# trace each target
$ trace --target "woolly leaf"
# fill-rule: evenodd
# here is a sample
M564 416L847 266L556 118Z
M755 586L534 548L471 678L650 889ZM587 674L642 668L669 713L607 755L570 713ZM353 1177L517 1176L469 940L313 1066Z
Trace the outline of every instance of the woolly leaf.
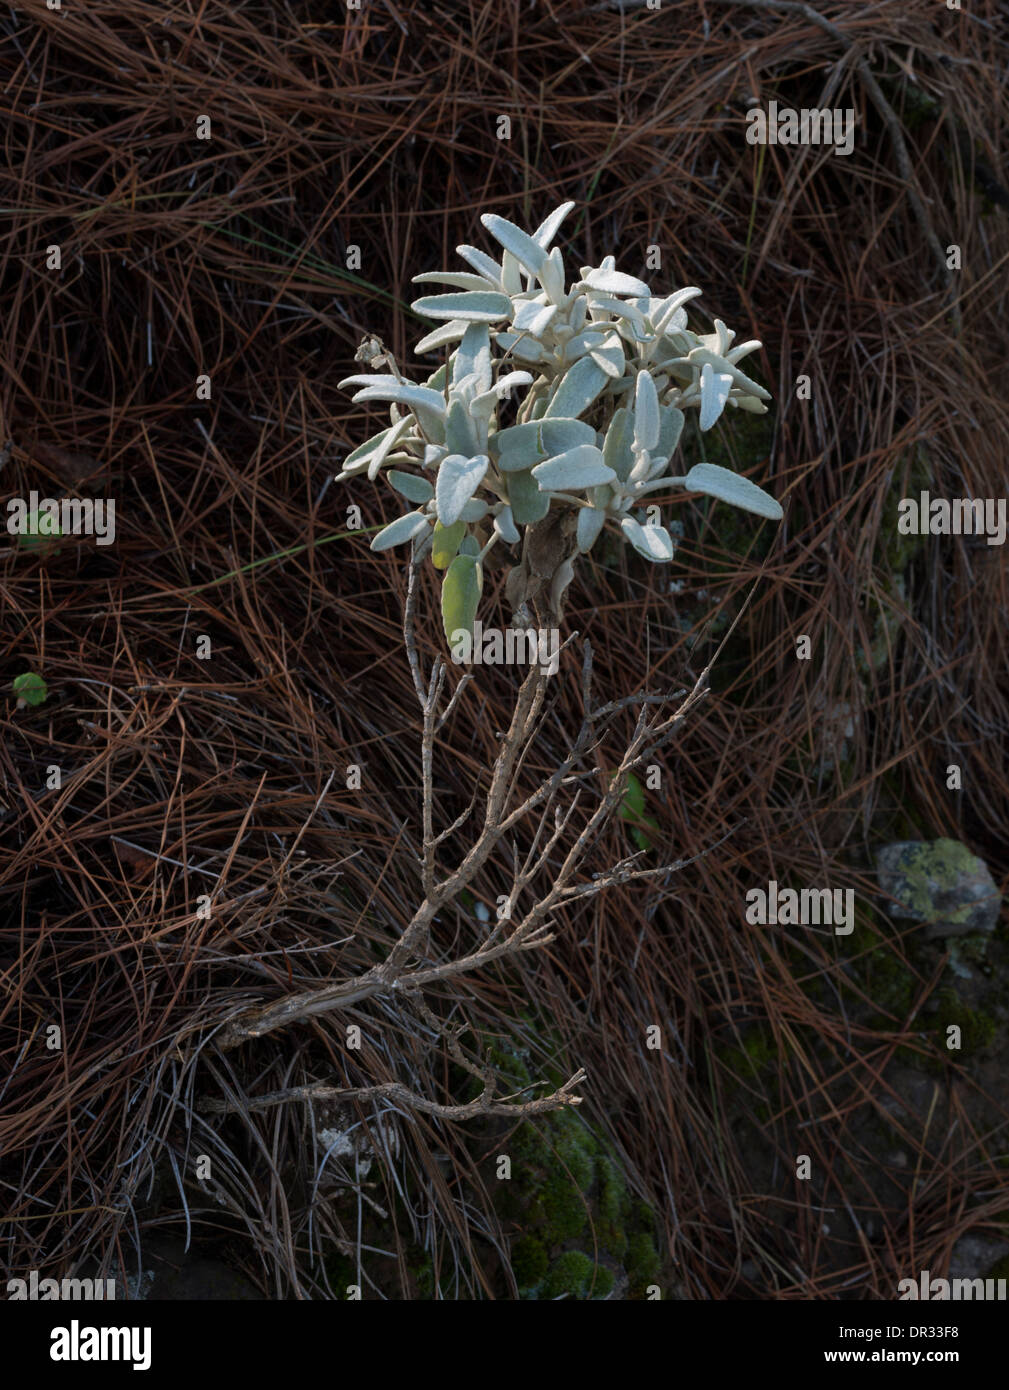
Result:
M659 404L655 384L650 371L643 369L637 373L635 392L634 415L634 447L639 450L651 450L657 447L660 431Z
M494 435L501 471L506 472L529 468L542 461L582 444L594 444L596 432L587 423L573 419L553 418L512 426Z
M478 391L489 390L492 379L491 354L489 331L485 323L471 323L467 328L454 357L452 365L452 382L455 386L466 377L471 375L475 376Z
M583 358L574 364L564 375L546 410L546 418L577 418L596 398L607 384L609 378L604 370L589 358Z
M612 481L616 475L605 463L601 451L594 445L584 443L533 468L532 473L539 486L544 489L579 489L598 485Z
M781 520L783 515L782 507L776 500L748 479L720 466L703 462L693 466L686 475L684 482L687 489L709 495L742 509L772 520Z
M481 218L482 223L496 240L532 275L537 275L547 257L543 246L515 225L503 218L494 214L484 214Z
M530 469L520 471L514 471L507 474L508 498L515 522L519 525L527 525L540 521L546 516L550 506L549 494L541 491Z
M391 469L387 476L388 480L395 490L412 502L419 503L425 503L430 500L433 495L434 490L430 482L425 478Z
M473 495L483 478L489 465L489 458L485 455L478 455L468 458L460 454L445 457L438 470L436 484L436 497L438 518L444 526L449 526L459 519L466 504Z
M654 525L643 526L631 517L626 516L621 519L621 528L625 536L643 557L654 563L667 562L673 558L674 549L672 540L665 527Z
M632 412L622 407L616 410L606 434L603 449L604 460L622 482L627 482L634 463L632 436L634 421Z
M579 510L577 524L577 542L579 550L583 553L590 551L600 533L606 519L606 512L593 507L584 507Z
M594 290L598 290L607 294L616 295L650 296L651 292L649 286L632 276L615 270L591 269L581 283Z
M731 376L727 373L715 373L710 363L705 363L702 368L700 384L700 410L699 427L702 432L713 427L721 415L733 384Z
M424 297L412 303L411 308L418 314L439 320L491 323L509 317L511 312L511 299L505 294L490 290L482 290Z
M415 511L394 520L376 535L371 542L370 549L374 551L383 551L408 541L425 529L428 524L428 518L423 512Z

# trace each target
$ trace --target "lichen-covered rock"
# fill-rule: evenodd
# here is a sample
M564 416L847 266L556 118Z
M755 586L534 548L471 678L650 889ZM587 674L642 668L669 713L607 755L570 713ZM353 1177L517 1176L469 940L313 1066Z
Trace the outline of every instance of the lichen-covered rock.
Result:
M898 842L885 846L876 855L877 877L881 891L889 900L885 907L891 916L924 922L926 938L947 937L994 931L998 921L1001 903L999 892L986 865L963 844L946 838L934 841Z

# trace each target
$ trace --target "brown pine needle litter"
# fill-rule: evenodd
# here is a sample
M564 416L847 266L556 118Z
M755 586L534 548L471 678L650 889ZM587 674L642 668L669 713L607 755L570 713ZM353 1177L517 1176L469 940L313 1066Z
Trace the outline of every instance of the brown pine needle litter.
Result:
M592 640L600 698L691 685L752 589L753 597L647 805L667 858L701 856L667 884L622 888L560 915L548 949L450 981L433 1001L469 1057L523 1051L536 1078L587 1072L581 1113L656 1219L665 1286L691 1298L892 1298L899 1277L943 1266L960 1234L1004 1231L1009 1209L1005 1025L988 1051L949 1053L928 1006L945 986L911 951L914 925L881 912L871 851L898 838L965 840L1006 890L1009 813L1007 572L1002 549L970 535L898 545L896 500L909 495L996 497L1007 492L1007 16L994 0L953 15L932 0L852 6L748 2L397 4L183 4L123 3L10 10L4 26L2 495L116 499L116 544L69 537L37 549L0 536L0 1163L0 1266L135 1276L151 1232L172 1229L222 1254L268 1298L343 1298L334 1251L371 1297L517 1297L492 1168L502 1131L410 1105L403 1094L463 1105L470 1080L438 1038L438 1020L402 1000L374 999L230 1050L214 1037L240 1009L364 970L391 949L417 901L419 836L418 711L399 639L404 566L368 550L368 536L395 513L385 491L329 484L349 449L383 424L337 390L364 333L377 333L403 363L426 328L410 310L413 274L452 262L457 243L481 244L481 210L532 223L566 197L579 203L561 240L569 265L618 251L621 266L662 286L705 285L704 307L765 342L756 367L775 399L763 433L724 437L725 458L786 502L777 534L694 500L674 512L685 532L672 568L594 557L569 590L567 624ZM484 667L440 743L435 789L445 825L462 813L508 715L514 673ZM752 927L742 913L747 888L784 879L856 890L856 932ZM856 110L854 152L746 144L746 109L770 102ZM576 658L567 657L527 770L530 788L547 773L581 714ZM473 937L474 902L436 922L432 958ZM319 1084L368 1096L256 1106L255 1099ZM10 683L25 670L45 677L46 702L19 709ZM629 853L626 823L615 823L598 865ZM489 867L477 898L493 910L501 876ZM948 274L934 252L959 245L963 269ZM435 620L421 638L427 662L444 642ZM347 531L348 502L363 503L365 532ZM436 614L437 589L426 579L417 602ZM358 1136L330 1159L325 1134ZM946 791L948 765L962 767L963 792ZM813 1180L795 1180L797 1155L811 1156ZM880 1002L880 977L908 982Z

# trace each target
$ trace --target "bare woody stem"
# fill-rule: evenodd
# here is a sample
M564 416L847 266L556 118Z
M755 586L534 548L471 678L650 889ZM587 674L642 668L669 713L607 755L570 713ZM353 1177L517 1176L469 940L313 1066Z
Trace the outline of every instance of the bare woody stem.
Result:
M456 1106L433 1101L397 1082L347 1089L320 1082L232 1102L208 1099L200 1106L205 1111L260 1110L296 1100L378 1098L441 1118L464 1119L481 1115L528 1115L581 1103L573 1089L586 1077L581 1070L551 1094L530 1099L498 1096L495 1071L472 1060L459 1045L460 1028L451 1028L426 1005L421 992L498 960L542 947L553 941L553 914L617 884L663 878L693 860L641 869L640 854L628 856L587 881L575 882L580 867L623 801L630 773L666 746L707 693L708 667L701 672L689 693L632 695L595 707L592 690L592 648L583 643L581 728L557 768L531 792L521 796L519 787L526 756L534 743L544 709L549 676L534 664L517 691L508 728L502 733L484 798L483 816L472 845L451 870L441 871L438 849L471 815L481 794L478 784L469 808L449 827L436 836L433 774L435 741L472 677L465 674L440 715L447 673L445 662L437 656L425 680L414 630L417 554L410 563L404 614L404 640L421 714L422 850L420 861L422 900L386 959L360 975L287 996L234 1017L217 1033L216 1045L225 1051L293 1024L394 994L421 1013L432 1033L442 1038L456 1063L483 1083L478 1098ZM432 963L425 959L431 923L478 875L493 855L512 863L508 910L480 943L453 959ZM597 789L602 769L593 764L604 735L626 710L637 708L635 728L602 792ZM523 859L514 844L514 833L523 823L533 831ZM598 798L572 839L571 832L588 790ZM514 920L519 899L531 896L531 904ZM671 714L662 715L661 706L680 700Z

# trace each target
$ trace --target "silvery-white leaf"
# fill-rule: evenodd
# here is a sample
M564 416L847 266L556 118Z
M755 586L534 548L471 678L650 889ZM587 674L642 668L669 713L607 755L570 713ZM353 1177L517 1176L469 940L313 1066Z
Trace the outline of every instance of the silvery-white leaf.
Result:
M499 402L499 396L495 387L490 390L472 398L468 403L468 412L472 418L486 428Z
M513 318L512 324L516 331L526 332L538 338L547 328L557 312L557 305L553 304L543 305L535 299L517 304Z
M443 395L447 379L448 364L442 363L422 384L439 391Z
M498 432L494 437L501 471L508 472L527 469L539 462L581 445L595 443L595 431L585 422L574 419L550 418L512 426Z
M743 396L735 400L734 403L738 408L750 413L761 415L768 413L768 408L763 402L759 401L752 397Z
M467 327L452 363L452 383L457 386L465 377L472 375L475 379L475 388L478 393L489 389L492 381L492 366L489 329L485 323L471 323Z
M413 302L411 308L418 314L440 320L490 323L509 317L511 313L511 301L507 294L489 290L465 291L452 294L428 296Z
M418 503L426 503L434 494L434 490L430 482L425 478L392 469L386 475L392 487L409 500Z
M736 364L744 357L758 350L762 347L762 342L758 340L748 340L731 349L725 356L727 361L732 365Z
M682 340L686 345L687 349L695 345L682 331L687 329L688 320L686 310L678 307L665 321L662 334L672 342L675 335L677 341Z
M459 455L449 455L442 462L438 470L436 481L436 500L438 519L443 526L449 526L460 519L464 508L481 482L489 465L489 458L485 455L479 455L469 458Z
M531 362L541 361L545 355L542 345L538 342L526 336L510 332L501 332L494 335L496 345L504 351L510 351L514 357Z
M489 511L489 503L483 499L473 498L464 505L459 519L467 523L474 523L483 519Z
M722 413L732 385L731 375L714 372L710 363L705 362L702 368L700 383L700 413L699 426L702 432L710 429L717 421Z
M544 250L548 249L551 242L564 219L575 206L573 200L563 203L556 209L548 215L532 235L532 239L541 246Z
M394 450L397 444L411 429L411 417L407 416L392 426L385 438L372 455L368 465L368 474L369 480L374 481L383 465Z
M608 313L629 321L643 331L645 327L644 317L638 309L629 303L601 294L590 293L588 297L590 314L594 315L596 311Z
M466 261L482 276L487 279L497 288L501 288L502 267L483 252L472 246L465 244L456 247L457 254Z
M494 526L506 543L511 544L519 543L521 536L514 522L512 508L506 504L498 512L494 520Z
M660 409L661 418L658 444L652 452L654 457L666 462L671 458L677 447L682 433L685 417L683 412L672 406L665 406Z
M611 334L610 324L602 322L594 325L590 323L585 331L568 339L564 346L563 352L564 358L572 363L594 350L601 348Z
M461 320L454 320L449 323L439 326L426 335L415 344L414 351L418 354L433 350L461 339L468 325Z
M605 371L589 358L582 358L565 373L547 407L545 413L547 417L577 418L596 398L606 385L609 379Z
M424 448L423 463L424 468L432 468L438 466L442 460L451 450L444 445L436 444L429 444Z
M550 253L549 257L545 259L538 273L538 279L549 299L558 305L562 303L566 297L565 293L563 259L560 249L555 246Z
M350 452L344 461L341 474L337 476L337 482L354 475L365 470L371 458L390 433L397 426L393 425L385 428L358 446Z
M509 251L505 250L502 257L502 289L510 296L522 294L524 288L522 273L522 268L519 262Z
M700 335L699 344L707 348L716 355L724 357L728 351L731 341L735 337L735 333L727 328L723 321L716 318L714 322L716 331L712 334Z
M570 326L576 335L582 332L587 320L588 312L588 302L586 296L584 294L577 296L570 308L568 316Z
M482 291L498 288L497 281L489 282L486 277L472 273L462 272L434 271L436 272L423 272L412 277L412 283L437 283L446 284L459 289Z
M591 288L600 290L608 294L649 296L651 292L649 286L634 277L612 269L591 269L584 278L584 284Z
M631 297L629 302L635 306L649 322L654 323L654 318L664 303L664 299L651 295L645 296Z
M499 378L492 389L500 399L509 398L512 391L523 385L530 385L533 381L533 377L529 372L522 370L516 370L507 373Z
M771 520L780 520L783 515L782 508L777 501L748 479L719 466L704 462L694 465L688 472L683 483L687 489L709 495L735 506Z
M441 394L427 387L397 383L393 381L391 385L367 387L357 392L352 399L356 402L378 400L397 402L413 411L425 432L437 441L444 427L445 403Z
M649 477L651 470L651 462L649 452L644 449L635 454L635 463L631 470L628 481L631 484L643 484Z
M690 286L682 289L669 296L665 301L652 319L653 326L656 332L661 335L682 305L701 295L703 291L697 287Z
M636 450L652 450L658 445L660 426L659 403L654 381L649 370L641 369L637 374L635 389L634 416L634 446Z
M715 373L731 375L733 384L763 400L771 400L770 394L762 387L743 373L735 364L703 347L699 347L692 350L687 356L691 366L700 367L709 363Z
M422 512L414 511L394 520L376 535L369 546L372 551L382 551L408 541L427 527L430 519Z
M337 384L339 389L346 389L352 386L378 386L388 384L399 385L397 378L390 373L358 373L341 379Z
M519 386L531 384L533 378L527 371L516 371L504 374L490 390L472 399L469 405L469 412L475 418L489 418L500 401L510 397L510 393Z
M471 372L465 375L461 375L458 381L453 382L450 398L453 402L457 400L467 403L479 392L478 380L476 372ZM485 327L487 325L479 325Z
M445 435L446 448L449 454L460 454L469 457L479 454L480 431L475 420L470 414L463 400L456 397L451 400L446 418Z
M623 346L619 334L611 333L606 336L598 346L594 345L589 347L589 354L593 361L612 379L616 380L621 378L624 372L625 364L625 356Z
M606 512L592 507L585 507L580 509L578 513L576 537L579 550L583 553L590 551L600 533L606 519Z
M606 434L603 449L604 460L622 482L626 482L629 478L634 462L632 443L633 415L627 408L621 407L615 411Z
M601 451L595 445L581 444L532 468L533 475L541 489L548 490L582 489L612 481L616 475L605 463Z
M696 338L686 330L682 332L670 325L665 328L663 337L655 346L655 359L665 365L671 360L681 359L687 361L689 352L696 346Z
M666 562L673 558L674 549L672 540L665 527L653 525L642 526L628 515L621 519L620 525L624 534L638 552L645 558L655 563Z
M533 275L537 275L546 258L545 250L526 233L509 221L495 214L483 214L480 219L483 225L508 252Z

